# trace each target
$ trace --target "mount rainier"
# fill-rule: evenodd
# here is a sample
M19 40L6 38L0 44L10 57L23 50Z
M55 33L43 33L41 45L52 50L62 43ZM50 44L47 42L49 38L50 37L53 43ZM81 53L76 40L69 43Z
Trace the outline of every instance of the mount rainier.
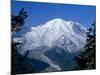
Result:
M58 18L51 20L44 24L39 25L35 27L31 27L31 30L27 32L25 32L25 30L21 30L19 33L20 33L21 37L16 37L12 40L19 42L22 42L23 43L19 48L18 50L20 54L25 55L23 54L27 51L29 51L29 53L28 57L34 59L44 62L50 65L48 66L50 67L48 67L44 70L41 71L55 71L66 70L64 69L68 70L72 70L75 65L76 67L76 64L74 58L75 54L80 52L82 47L85 45L86 39L86 28L79 23L77 22L70 21L66 21L62 19ZM23 32L24 31L24 34L22 34Z

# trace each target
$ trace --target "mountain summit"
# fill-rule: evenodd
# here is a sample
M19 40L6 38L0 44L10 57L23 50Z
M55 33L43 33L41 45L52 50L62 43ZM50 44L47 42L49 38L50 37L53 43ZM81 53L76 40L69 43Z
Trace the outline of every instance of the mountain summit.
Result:
M27 50L29 51L29 55L28 57L43 61L44 62L48 63L51 66L48 69L52 71L57 70L61 70L63 66L61 65L64 65L66 61L67 62L70 63L66 66L68 67L74 65L72 61L73 59L73 55L74 57L73 53L80 52L80 49L84 46L86 38L85 32L86 34L86 28L79 23L77 22L70 21L66 21L62 19L58 18L51 20L44 24L39 25L36 27L31 27L31 31L30 32L26 32L21 38L23 41L23 43L19 50L19 52L23 55Z
M85 35L86 31L86 28L84 27L80 24L76 22L69 21L65 21L61 19L57 18L58 19L54 19L42 25L40 25L36 27L31 27L32 31L31 29L31 32L27 32L23 37L24 37L24 41L25 41L23 48L25 51L25 49L28 50L34 49L38 47L46 46L52 48L56 46L61 48L65 50L67 50L71 52L75 52L77 51L84 45L86 37Z

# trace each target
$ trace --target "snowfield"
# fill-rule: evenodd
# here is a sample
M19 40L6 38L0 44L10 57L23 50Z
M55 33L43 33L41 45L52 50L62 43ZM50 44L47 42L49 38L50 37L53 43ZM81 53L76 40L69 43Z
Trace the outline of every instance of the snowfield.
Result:
M70 21L66 21L62 19L58 18L57 18L55 19L54 19L44 24L39 25L36 27L30 27L31 31L27 31L25 30L20 31L20 33L21 37L16 37L12 40L19 42L23 42L23 43L18 50L20 54L25 55L23 54L27 51L29 51L29 53L28 57L31 58L39 60L44 62L50 65L47 69L43 70L44 71L59 71L65 69L63 68L68 68L68 70L73 69L74 65L75 67L76 65L74 58L74 57L76 53L81 51L81 49L84 45L86 41L86 28L79 23L77 22ZM23 32L24 31L24 34Z

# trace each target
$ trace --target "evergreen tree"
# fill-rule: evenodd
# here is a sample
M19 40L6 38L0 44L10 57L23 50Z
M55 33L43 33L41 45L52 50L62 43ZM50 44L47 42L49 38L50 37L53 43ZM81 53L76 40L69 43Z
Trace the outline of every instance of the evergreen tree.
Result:
M92 25L92 27L88 29L88 32L86 33L87 37L86 44L84 47L85 50L81 53L80 54L77 58L76 56L75 58L77 61L78 65L77 69L83 70L88 69L95 69L96 67L96 30L95 32L96 28L95 25L96 25L95 21Z
M11 15L11 31L19 31L24 24L26 22L24 21L28 16L26 10L25 12L23 7L19 12L17 16Z
M31 61L30 63L28 57L27 59L28 51L26 52L24 56L23 57L20 53L19 55L17 48L18 50L17 46L21 45L22 43L17 42L13 42L13 41L12 39L11 45L12 53L12 57L11 55L12 59L11 60L12 62L11 67L12 65L11 71L12 69L12 74L15 75L13 74L18 74L29 73L34 72L33 69L33 64L31 64ZM22 26L24 25L25 21L25 20L27 17L28 16L26 10L25 12L23 7L19 12L17 16L13 15L11 17L11 28L12 34L14 32L18 33L16 32L20 31ZM13 34L11 35L13 36ZM13 37L11 38L13 39Z

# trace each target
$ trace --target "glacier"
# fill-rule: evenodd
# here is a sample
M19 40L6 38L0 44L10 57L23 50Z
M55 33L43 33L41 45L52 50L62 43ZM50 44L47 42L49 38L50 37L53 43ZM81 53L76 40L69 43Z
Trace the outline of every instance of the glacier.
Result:
M24 43L18 48L19 53L23 55L24 55L26 51L29 51L29 53L28 57L31 58L39 60L44 62L50 65L47 69L46 69L41 72L48 71L60 71L64 69L65 67L69 70L73 69L74 66L76 66L76 64L74 60L74 58L75 54L80 52L82 47L85 45L86 39L86 31L87 31L86 27L85 27L79 23L77 22L70 21L66 21L60 18L56 18L56 19L51 20L45 23L46 24L41 24L35 27L34 26L30 28L30 31L28 31L24 29L23 29L18 33L21 33L16 35L20 35L22 36L15 37L12 39L16 42L20 42ZM66 67L64 64L66 64L67 63Z

